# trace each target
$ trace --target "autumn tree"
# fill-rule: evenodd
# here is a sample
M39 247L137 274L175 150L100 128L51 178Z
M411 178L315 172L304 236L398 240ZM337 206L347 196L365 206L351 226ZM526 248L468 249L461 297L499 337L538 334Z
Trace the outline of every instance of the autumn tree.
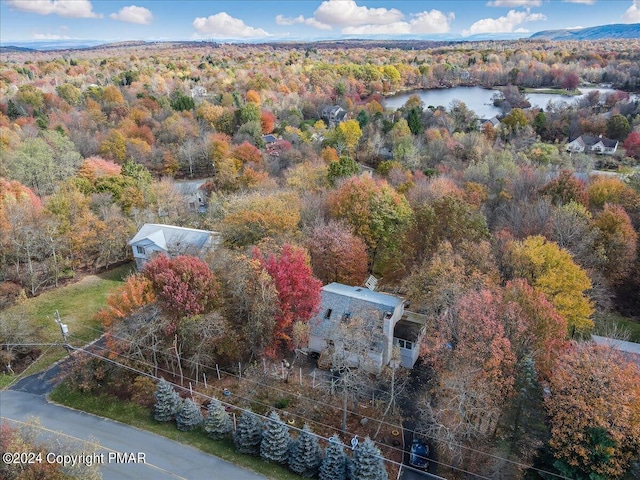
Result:
M338 127L342 133L347 149L351 152L353 152L357 146L359 141L362 136L362 131L359 124L357 120L349 120L340 123Z
M635 158L636 160L640 160L640 132L633 131L627 136L623 144L627 156Z
M602 211L597 214L594 219L594 224L599 230L598 245L602 248L605 258L604 270L607 277L614 283L620 282L635 264L638 235L632 226L630 218L621 206L607 203Z
M557 177L546 184L540 191L541 194L550 196L553 203L562 205L573 201L581 204L585 206L589 206L589 198L585 184L576 178L571 171L563 170Z
M274 281L278 296L278 312L272 344L270 350L277 353L282 350L284 345L292 347L293 327L296 322L307 323L316 312L320 302L320 289L323 284L312 275L308 254L305 249L285 244L278 254L263 255L258 248L254 248L254 258L258 259L264 268Z
M351 285L361 285L365 280L368 270L368 259L365 243L358 237L352 234L348 228L337 222L332 221L325 225L316 227L310 233L307 243L311 258L311 263L314 274L325 284L335 282Z
M196 315L211 310L218 300L219 288L217 280L209 268L207 264L195 257L182 255L172 258L162 255L158 255L146 264L142 273L151 283L154 293L167 310L179 317Z
M399 246L401 238L412 216L412 211L403 195L399 194L385 181L377 181L369 177L352 177L344 182L336 191L332 192L329 198L330 211L333 217L343 221L352 228L354 234L363 239L367 246L372 263L378 253L384 251L393 251Z
M562 474L572 478L619 478L628 470L640 450L640 382L640 371L636 365L611 348L587 343L573 345L558 363L552 375L549 387L551 393L544 401L551 425L551 438L549 442L556 460L554 465Z
M228 213L222 221L222 233L226 243L231 246L247 246L258 243L262 238L295 233L300 221L300 210L301 206L298 194L287 192L268 194L260 192L231 199L227 206Z
M99 311L96 316L102 323L104 328L108 329L115 321L119 321L125 318L138 309L154 301L155 299L151 282L148 278L140 274L136 274L128 276L123 285L119 287L107 296L107 306Z
M545 294L558 311L567 321L567 326L571 335L575 331L584 333L589 331L593 326L593 322L590 318L593 312L593 307L585 292L591 288L591 282L585 271L575 264L569 252L559 248L557 244L546 240L540 236L533 236L521 241L512 241L508 245L510 267L513 272L513 278L521 277L525 279L537 290Z

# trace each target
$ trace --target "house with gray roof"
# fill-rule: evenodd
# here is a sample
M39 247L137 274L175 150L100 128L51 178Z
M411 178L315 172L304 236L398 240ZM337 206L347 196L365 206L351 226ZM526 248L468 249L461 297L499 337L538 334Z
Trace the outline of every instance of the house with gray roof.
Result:
M148 261L156 255L161 254L173 257L180 255L188 255L199 256L213 248L219 243L220 236L217 232L159 224L152 224L148 223L143 225L134 237L127 243L132 247L137 269L141 270Z
M310 323L309 350L320 354L319 364L331 362L330 358L335 352L348 350L349 346L342 335L340 326L358 318L362 323L358 325L367 332L362 332L370 341L367 358L352 358L350 362L357 366L366 363L372 370L379 371L390 362L394 345L398 347L400 365L411 369L419 356L419 346L425 330L426 316L405 311L405 303L402 297L374 291L365 287L351 286L333 282L321 288L321 302L319 311Z
M618 144L617 140L605 138L601 135L597 137L586 135L581 135L567 144L566 151L572 153L588 153L592 152L597 154L612 155L616 152Z
M333 127L347 120L348 118L348 112L343 109L340 105L325 106L322 111L321 116L327 123L329 127Z

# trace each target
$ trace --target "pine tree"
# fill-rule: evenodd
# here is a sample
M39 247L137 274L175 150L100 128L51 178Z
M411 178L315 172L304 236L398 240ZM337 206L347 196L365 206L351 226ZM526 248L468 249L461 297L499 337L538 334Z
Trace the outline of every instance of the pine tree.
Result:
M182 405L176 416L176 422L178 430L183 431L192 431L202 423L203 417L199 407L192 399L186 399Z
M181 400L179 395L175 391L170 383L163 379L161 379L158 384L157 389L155 394L156 400L154 407L154 417L156 421L163 422L167 422L174 419L181 405Z
M261 421L256 415L249 411L245 411L240 418L235 432L233 437L237 452L258 455L260 451L260 446L262 438L263 425Z
M278 414L274 411L269 416L269 420L263 435L260 447L260 456L266 460L282 464L286 464L288 460L289 450L292 443L288 428L281 420Z
M321 451L316 436L312 434L310 428L305 424L302 431L292 446L289 458L289 468L296 474L306 477L313 477L317 474L322 458Z
M380 451L368 437L355 450L352 478L359 480L388 480L388 476L384 464L384 460Z
M228 433L232 430L232 423L229 415L225 408L218 399L212 398L212 399L208 407L208 415L204 421L204 429L209 437L210 438L216 440L220 440L226 437Z
M320 467L319 480L346 480L347 476L346 463L347 458L344 452L342 443L336 435L333 435L329 440L329 444L325 452L325 456Z

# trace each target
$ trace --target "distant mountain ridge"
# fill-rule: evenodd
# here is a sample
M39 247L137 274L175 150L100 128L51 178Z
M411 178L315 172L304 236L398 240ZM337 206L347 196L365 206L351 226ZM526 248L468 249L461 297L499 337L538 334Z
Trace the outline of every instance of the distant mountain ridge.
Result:
M640 39L640 24L612 24L580 29L565 29L541 31L533 34L528 38L535 39L542 39L563 41L572 40L580 41L585 40L616 39Z

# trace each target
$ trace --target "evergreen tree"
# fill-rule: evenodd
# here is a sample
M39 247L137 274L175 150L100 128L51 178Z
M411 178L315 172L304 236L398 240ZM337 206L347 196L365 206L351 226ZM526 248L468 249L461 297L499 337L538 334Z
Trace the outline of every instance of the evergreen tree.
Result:
M372 440L367 437L355 450L352 478L355 480L389 480L381 452L375 445Z
M229 415L225 408L218 399L213 398L209 404L208 409L208 415L204 422L204 429L209 437L210 438L216 440L220 440L227 436L227 435L232 429L232 423Z
M260 447L262 436L263 425L261 421L256 415L249 411L245 411L240 418L235 432L233 437L237 452L257 455L260 451Z
M280 419L279 415L275 411L270 414L266 429L263 434L260 449L260 454L263 459L282 464L286 464L288 460L288 456L291 443L291 439L288 428Z
M199 407L192 399L186 399L182 405L176 416L176 422L178 430L183 431L192 431L202 423L203 417Z
M413 135L418 135L423 132L424 128L421 122L421 109L418 107L414 107L408 112L407 121L410 130Z
M162 378L158 384L157 389L155 394L156 400L154 407L154 417L156 421L163 422L167 422L174 419L181 405L181 399L177 392L173 389L172 385Z
M335 435L329 439L329 444L325 452L325 456L320 467L319 480L346 480L347 476L346 462L347 458L344 452L342 443L338 437Z
M292 446L289 458L289 468L296 474L306 477L313 477L317 474L322 458L321 451L316 436L312 434L310 428L305 424L302 431Z

